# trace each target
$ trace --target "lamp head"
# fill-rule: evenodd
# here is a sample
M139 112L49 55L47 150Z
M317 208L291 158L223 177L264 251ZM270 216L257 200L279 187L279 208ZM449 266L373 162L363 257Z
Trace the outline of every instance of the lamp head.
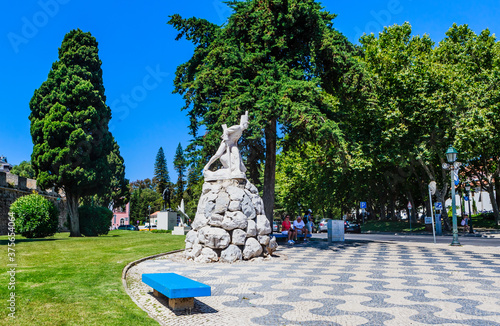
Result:
M452 163L456 161L457 156L458 152L450 145L446 152L446 156L449 163Z

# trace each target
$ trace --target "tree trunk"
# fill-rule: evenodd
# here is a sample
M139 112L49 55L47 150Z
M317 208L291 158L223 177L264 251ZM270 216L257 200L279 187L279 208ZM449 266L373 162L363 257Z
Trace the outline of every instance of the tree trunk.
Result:
M70 219L70 237L81 237L80 229L79 226L78 203L79 199L78 196L66 191L66 197L69 217Z
M499 209L496 200L495 195L494 182L490 182L487 187L487 189L490 199L490 201L492 205L493 212L495 219L496 224L498 225L500 220L499 217Z
M276 158L276 141L277 137L276 132L276 120L277 119L273 118L265 129L266 154L264 176L263 199L266 216L272 225L273 219L273 214L275 198L275 180Z
M391 193L390 198L390 202L389 211L391 215L391 219L394 221L396 221L397 220L396 211L394 195L395 194Z
M496 207L497 209L495 215L495 220L497 225L500 225L500 220L499 216L500 216L499 210L500 204L500 181L498 177L496 177L495 180L495 187L496 203ZM495 210L494 211L495 213Z

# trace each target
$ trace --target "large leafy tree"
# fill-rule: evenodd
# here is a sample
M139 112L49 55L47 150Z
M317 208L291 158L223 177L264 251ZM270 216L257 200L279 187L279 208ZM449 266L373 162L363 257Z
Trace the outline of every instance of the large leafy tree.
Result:
M361 38L364 59L367 69L371 74L376 96L374 120L371 136L368 142L373 163L371 177L383 180L383 189L387 189L388 194L373 188L373 192L378 192L381 202L385 196L390 203L390 210L393 216L398 202L405 204L410 201L415 208L422 203L427 193L427 184L435 179L440 186L439 196L443 202L449 186L448 174L440 167L445 159L444 154L448 145L454 141L455 133L452 122L457 115L454 95L450 87L450 76L445 67L434 60L433 41L426 35L412 37L410 24L406 23L400 26L396 25L386 28L376 38L373 34Z
M146 187L147 188L137 188L132 192L130 202L130 216L131 224L136 224L138 220L139 222L146 221L149 213L152 213L161 209L162 205L162 198L160 194L154 190L150 188Z
M109 168L112 173L109 185L99 188L96 194L92 196L86 196L83 200L84 204L89 205L107 207L111 209L122 206L129 202L130 197L129 184L129 180L125 178L125 169L124 160L120 153L120 148L116 141L113 138L113 149L108 155L107 159Z
M191 121L191 133L196 138L190 149L197 148L203 161L213 154L219 143L222 124L236 124L246 109L250 112L250 127L241 141L240 146L252 179L257 177L261 162L265 159L264 170L263 200L268 219L272 219L274 204L276 156L279 125L284 134L288 134L290 144L305 139L317 138L326 140L332 145L342 143L342 134L337 125L341 106L351 106L356 102L351 95L357 93L359 80L351 69L357 62L351 57L355 49L333 26L334 15L327 12L315 0L271 0L263 1L228 2L233 12L224 26L220 28L204 20L193 18L186 20L175 14L169 22L180 32L177 39L185 36L196 45L193 58L178 67L175 80L175 92L183 94ZM208 132L202 136L196 134L202 125Z
M130 181L129 188L130 186L130 191L133 192L138 189L146 189L146 188L154 190L155 188L155 186L151 179L147 178L143 180L138 180L131 182Z
M500 223L500 217L498 205L499 198L495 194L495 187L498 191L500 172L500 154L498 150L500 146L500 44L492 34L487 30L482 31L479 35L475 33L466 25L454 25L446 32L446 38L441 42L436 54L437 60L447 67L449 72L453 75L453 90L457 95L456 107L458 112L456 145L460 153L460 158L465 164L464 170L470 180L478 180L475 185L487 191L492 204L496 222Z
M165 157L164 152L161 146L157 154L155 163L154 168L154 172L153 183L155 184L156 190L161 196L167 188L166 194L167 196L166 200L169 204L170 200L170 195L171 191L170 186L170 179L167 166L167 162Z
M98 190L110 184L113 172L108 163L108 156L113 148L113 138L108 129L108 124L111 117L111 110L106 104L102 75L101 62L98 55L98 45L96 39L89 33L85 33L78 29L66 34L59 50L59 59L53 64L46 81L35 91L30 103L31 134L34 146L31 161L36 174L38 184L45 188L55 187L63 189L66 195L70 224L70 237L81 236L79 225L78 205L80 197L96 194Z
M10 173L23 177L32 179L35 178L35 172L32 166L30 161L23 161L18 165L14 165L10 171Z

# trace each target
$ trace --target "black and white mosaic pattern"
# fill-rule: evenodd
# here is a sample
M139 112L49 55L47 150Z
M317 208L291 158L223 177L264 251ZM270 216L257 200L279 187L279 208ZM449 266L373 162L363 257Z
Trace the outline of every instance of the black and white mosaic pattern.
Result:
M309 243L292 246L280 246L274 258L230 264L218 263L205 264L185 261L179 253L140 263L130 270L127 277L130 293L134 300L162 324L169 325L392 325L500 325L500 250L496 247L483 247L475 246L451 247L447 245L370 242L351 242L330 245L323 241L313 241ZM164 303L152 296L150 288L140 282L141 273L174 272L212 286L212 296L197 298L192 312L175 313L166 307Z

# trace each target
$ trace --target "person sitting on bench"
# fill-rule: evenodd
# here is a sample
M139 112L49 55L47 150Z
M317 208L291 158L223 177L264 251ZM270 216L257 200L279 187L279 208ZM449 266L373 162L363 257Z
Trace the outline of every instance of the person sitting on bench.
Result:
M293 225L295 240L297 240L297 235L300 234L304 234L304 241L307 242L307 237L308 231L303 220L302 221L302 217L299 215L295 221L294 220Z
M295 233L292 227L292 225L290 221L290 217L291 216L287 215L282 223L282 234L287 235L288 237L288 243L290 244L294 244L294 241L292 240L295 235L293 234Z

